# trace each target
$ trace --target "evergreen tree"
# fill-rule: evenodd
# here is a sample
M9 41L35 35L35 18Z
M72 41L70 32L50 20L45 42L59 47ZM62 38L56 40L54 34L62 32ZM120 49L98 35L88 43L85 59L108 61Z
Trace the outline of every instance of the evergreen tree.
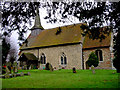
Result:
M94 52L90 52L92 53L90 54L87 62L86 62L90 68L93 64L94 67L97 67L99 63L99 61L97 57Z
M113 64L116 69L117 69L117 73L120 73L120 29L117 34L114 38L115 39L114 42L115 40L114 47L115 51L114 49L114 55L115 57L113 61Z
M10 49L10 44L6 42L6 41L5 37L2 42L2 65L6 63L6 59Z

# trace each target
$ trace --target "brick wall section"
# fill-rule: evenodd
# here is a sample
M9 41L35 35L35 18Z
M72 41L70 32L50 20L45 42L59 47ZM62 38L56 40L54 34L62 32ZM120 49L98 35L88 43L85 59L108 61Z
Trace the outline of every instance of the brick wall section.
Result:
M65 54L67 58L67 62L66 69L73 69L71 68L76 67L76 69L82 69L82 49L80 44L76 44L76 45L61 46L54 47L44 48L39 49L39 59L42 53L44 53L46 57L46 62L48 62L52 64L52 66L57 68L58 70L59 66L60 64L61 66L61 56L63 51L64 53ZM38 50L24 50L22 53L26 52L27 54L27 52L34 53L34 55L38 56Z
M103 60L104 61L99 61L99 63L98 67L95 68L99 69L111 69L112 68L110 56L110 52L109 48L100 48L102 49L98 48L101 50L102 50ZM85 50L83 51L84 55L84 65L86 70L86 61L88 60L89 54L93 51L94 52L96 52L94 51L98 49L93 49L91 50Z

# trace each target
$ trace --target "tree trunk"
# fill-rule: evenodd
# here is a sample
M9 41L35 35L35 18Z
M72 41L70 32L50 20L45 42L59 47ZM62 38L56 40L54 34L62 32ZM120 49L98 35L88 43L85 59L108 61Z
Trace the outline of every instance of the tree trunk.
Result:
M117 73L120 73L120 68L117 68Z

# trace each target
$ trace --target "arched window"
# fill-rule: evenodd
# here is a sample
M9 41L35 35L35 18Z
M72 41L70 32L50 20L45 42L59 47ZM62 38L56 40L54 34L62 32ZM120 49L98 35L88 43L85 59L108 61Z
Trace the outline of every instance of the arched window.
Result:
M95 53L97 56L99 60L99 61L103 61L102 50L96 50Z
M67 59L65 54L63 53L62 52L61 59L61 65L66 65L67 63Z
M46 58L43 52L40 59L41 64L46 64Z

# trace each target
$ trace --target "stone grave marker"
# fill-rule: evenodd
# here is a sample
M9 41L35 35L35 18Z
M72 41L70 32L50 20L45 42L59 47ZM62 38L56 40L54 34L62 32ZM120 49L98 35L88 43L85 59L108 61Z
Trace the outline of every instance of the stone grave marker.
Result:
M73 67L73 73L76 73L76 69L77 68Z
M53 69L53 68L51 64L49 64L49 68L52 73Z
M10 75L10 71L7 65L6 67L6 71L5 78L10 78L9 73Z
M91 69L93 74L95 74L95 69L93 65L92 64Z
M17 62L14 62L13 65L13 74L15 78L18 71L17 66Z
M22 72L21 71L20 76L24 76L24 73Z
M52 73L53 69L53 68L51 64L49 63L47 63L46 66L46 70L50 70Z

